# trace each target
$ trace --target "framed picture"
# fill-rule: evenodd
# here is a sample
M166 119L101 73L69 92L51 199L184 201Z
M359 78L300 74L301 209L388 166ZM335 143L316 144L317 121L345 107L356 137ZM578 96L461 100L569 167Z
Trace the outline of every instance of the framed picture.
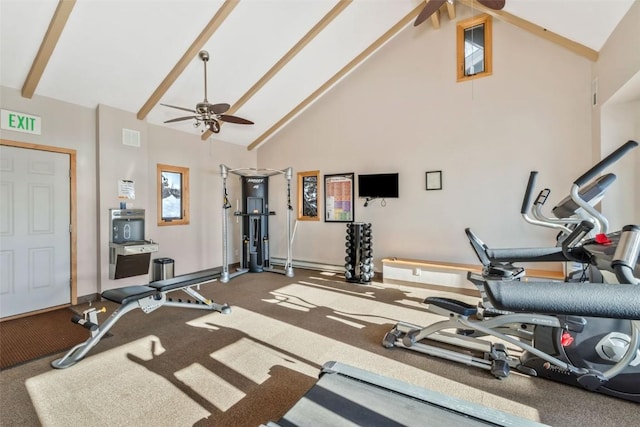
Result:
M426 171L426 190L442 190L442 171Z
M325 218L325 222L354 222L354 173L344 173L340 174L324 175Z
M306 172L300 172L297 174L298 180L298 190L297 194L298 208L298 220L319 221L318 199L318 191L319 171L308 171Z
M184 225L189 224L189 168L158 164L157 167L157 184L158 194L157 198L158 214L158 226L173 225Z

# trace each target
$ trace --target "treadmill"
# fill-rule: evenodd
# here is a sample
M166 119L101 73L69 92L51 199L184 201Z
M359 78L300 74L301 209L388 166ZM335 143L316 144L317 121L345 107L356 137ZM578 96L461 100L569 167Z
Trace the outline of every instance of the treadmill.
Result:
M269 422L261 427L322 426L440 426L449 427L488 426L539 427L546 425L540 423L412 385L331 360L323 365L317 382L278 422Z

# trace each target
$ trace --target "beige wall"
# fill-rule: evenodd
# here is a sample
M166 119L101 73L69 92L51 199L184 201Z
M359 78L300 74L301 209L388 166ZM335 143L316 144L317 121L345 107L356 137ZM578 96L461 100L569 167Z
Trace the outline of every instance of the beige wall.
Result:
M195 136L137 121L134 114L103 106L93 110L42 97L22 98L18 90L0 87L2 107L42 116L44 132L39 136L3 131L2 138L78 150L78 296L83 296L111 288L147 282L146 276L114 281L108 280L108 209L117 206L117 180L130 178L136 181L135 207L147 209L147 236L160 243L159 255L176 259L176 275L222 264L222 192L219 165L281 169L291 166L295 171L320 170L322 174L400 172L400 199L388 199L384 208L378 200L365 209L362 199L356 199L355 220L373 223L375 264L379 272L381 258L392 256L476 263L462 230L470 226L491 246L540 246L552 244L555 233L526 224L518 215L529 170L539 170L538 188L551 187L550 206L568 194L570 183L605 152L619 145L623 126L639 138L638 103L628 103L631 108L613 107L604 113L590 105L591 80L598 76L601 102L606 103L640 68L640 49L629 49L629 40L639 37L640 2L636 2L602 51L600 61L596 65L557 46L499 21L494 21L494 76L463 83L455 83L455 23L443 18L441 29L409 26L257 151L248 152L244 147L214 141L202 142ZM156 163L166 163L191 169L191 226L157 227L156 222ZM345 224L318 222L299 222L294 243L294 259L319 263L343 265ZM270 187L270 208L277 214L269 219L272 257L286 257L286 181L273 177ZM424 172L443 170L443 191L424 191ZM229 258L237 261L240 228L230 212ZM122 146L122 127L141 131L141 148ZM231 176L228 183L233 211L240 196L238 178ZM631 190L635 195L640 177L640 153L636 153L635 172L624 172L625 179L636 179ZM627 218L616 218L617 201L610 206L604 205L616 222L628 222ZM459 20L470 16L467 8L459 8ZM640 210L640 197L636 196L636 224ZM297 196L294 178L292 192L294 209ZM614 124L601 131L601 120Z
M149 231L158 242L168 242L161 245L160 256L166 256L176 260L176 274L182 274L222 265L222 216L223 194L220 167L221 163L233 168L242 167L256 167L256 153L248 152L245 147L217 141L215 139L205 142L179 131L173 131L157 126L149 126L149 135L154 149L149 152L148 174L155 176L149 191L156 191L156 164L168 164L190 168L191 202L191 225L187 227L183 226L157 226L156 201L155 192L153 213L149 222ZM229 228L228 255L230 263L239 261L240 233L238 224L233 216L233 212L227 212ZM232 175L227 180L227 188L230 200L240 193L239 179ZM235 211L235 204L229 211Z
M169 257L175 260L175 275L183 274L222 265L222 182L219 165L223 163L233 167L256 167L256 154L248 151L243 147L213 140L202 142L198 136L153 125L137 120L134 114L100 104L98 108L98 137L99 189L100 242L98 247L101 269L100 278L101 290L148 282L147 275L115 280L108 279L109 208L118 208L118 181L125 179L135 181L135 199L131 202L134 208L146 209L146 236L159 244L160 252L152 254L152 258ZM157 197L157 163L189 168L190 184L190 225L158 226ZM133 147L122 144L122 128L140 131L141 147ZM234 253L239 245L239 237L229 241L229 262L239 259ZM230 195L238 185L237 180L229 179Z
M123 179L135 180L136 196L132 207L146 209L147 219L146 235L159 243L161 251L151 256L175 258L176 275L222 265L222 182L219 165L223 163L233 167L256 167L256 152L248 152L244 147L212 140L203 143L197 136L149 124L136 119L135 114L102 105L95 109L82 107L39 96L28 99L22 98L18 90L1 87L2 108L42 116L42 135L32 135L2 130L2 139L75 149L77 154L77 170L78 296L82 297L113 288L149 282L147 275L117 280L108 280L109 208L118 208L118 180ZM189 168L191 180L191 225L158 227L156 208L156 166L159 162ZM122 128L140 131L142 145L138 148L122 145ZM229 240L229 262L237 261L236 252L240 243L239 238ZM239 191L238 180L229 179L229 192L236 195ZM233 236L240 234L232 218L230 226Z
M594 160L599 160L613 150L620 143L630 139L640 142L640 78L640 51L638 44L640 37L640 2L635 2L605 44L601 50L598 62L593 65L593 78L598 80L598 93L599 103L593 108L592 115L593 143ZM602 211L610 218L612 231L629 223L640 224L640 149L636 148L634 155L624 159L611 170L618 176L616 185L602 202Z
M96 231L96 120L95 111L75 105L43 97L35 96L31 99L23 98L18 90L0 87L0 101L3 108L35 115L42 117L42 135L34 135L2 130L2 138L22 142L72 149L76 150L77 171L77 202L78 206L77 217L77 288L79 296L95 293L97 280L96 269L97 238Z
M599 95L600 105L604 105L609 98L615 95L617 91L636 75L640 69L640 50L638 46L640 38L640 2L636 1L632 5L627 13L616 28L600 51L598 61L593 64L593 77L599 80Z
M491 246L518 247L553 245L555 232L525 224L519 213L530 170L539 170L538 188L551 187L550 206L568 194L571 182L591 166L591 110L590 103L591 63L585 59L507 24L494 20L494 76L463 83L455 82L455 23L444 19L440 31L426 25L416 28L409 26L288 126L259 148L258 163L261 167L293 166L294 171L319 170L324 174L347 172L364 173L400 172L400 199L387 199L385 208L377 201L364 208L362 199L356 200L355 220L373 223L375 265L379 272L381 259L390 256L458 262L477 263L464 234L464 227L470 227ZM302 221L298 224L293 259L340 265L344 263L344 224ZM444 190L425 191L425 171L442 169ZM272 237L274 255L284 256L283 241ZM469 17L467 8L459 8L458 20Z
M629 224L640 224L640 209L638 209L640 186L638 176L640 169L640 148L636 148L634 153L630 153L610 168L611 172L616 174L616 182L607 193L602 202L602 211L609 222L609 231L618 230ZM615 149L621 141L625 142L630 139L640 142L640 101L628 101L630 102L610 103L601 110L601 144L603 153L607 154Z

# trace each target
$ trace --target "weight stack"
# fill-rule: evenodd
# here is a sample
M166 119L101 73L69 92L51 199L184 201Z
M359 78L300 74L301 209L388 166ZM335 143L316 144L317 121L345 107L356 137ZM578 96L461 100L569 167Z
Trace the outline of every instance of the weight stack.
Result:
M374 275L373 267L372 234L372 227L370 223L347 223L346 238L345 278L348 282L364 284L369 284Z

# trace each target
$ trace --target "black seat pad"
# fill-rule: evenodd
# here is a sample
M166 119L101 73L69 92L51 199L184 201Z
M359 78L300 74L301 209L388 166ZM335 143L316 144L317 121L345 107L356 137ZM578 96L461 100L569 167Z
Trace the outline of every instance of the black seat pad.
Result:
M178 276L168 279L149 283L148 286L151 287L160 292L166 292L172 290L177 289L196 284L203 283L217 279L221 277L221 268L218 267Z
M129 287L124 287L105 291L101 294L103 298L121 304L125 304L156 294L157 290L148 286L127 286Z
M640 320L640 286L628 284L576 283L540 282L531 281L526 283L520 282L498 281L487 281L484 287L488 297L494 306L500 309L521 312L530 312L550 314L566 314L570 315Z

